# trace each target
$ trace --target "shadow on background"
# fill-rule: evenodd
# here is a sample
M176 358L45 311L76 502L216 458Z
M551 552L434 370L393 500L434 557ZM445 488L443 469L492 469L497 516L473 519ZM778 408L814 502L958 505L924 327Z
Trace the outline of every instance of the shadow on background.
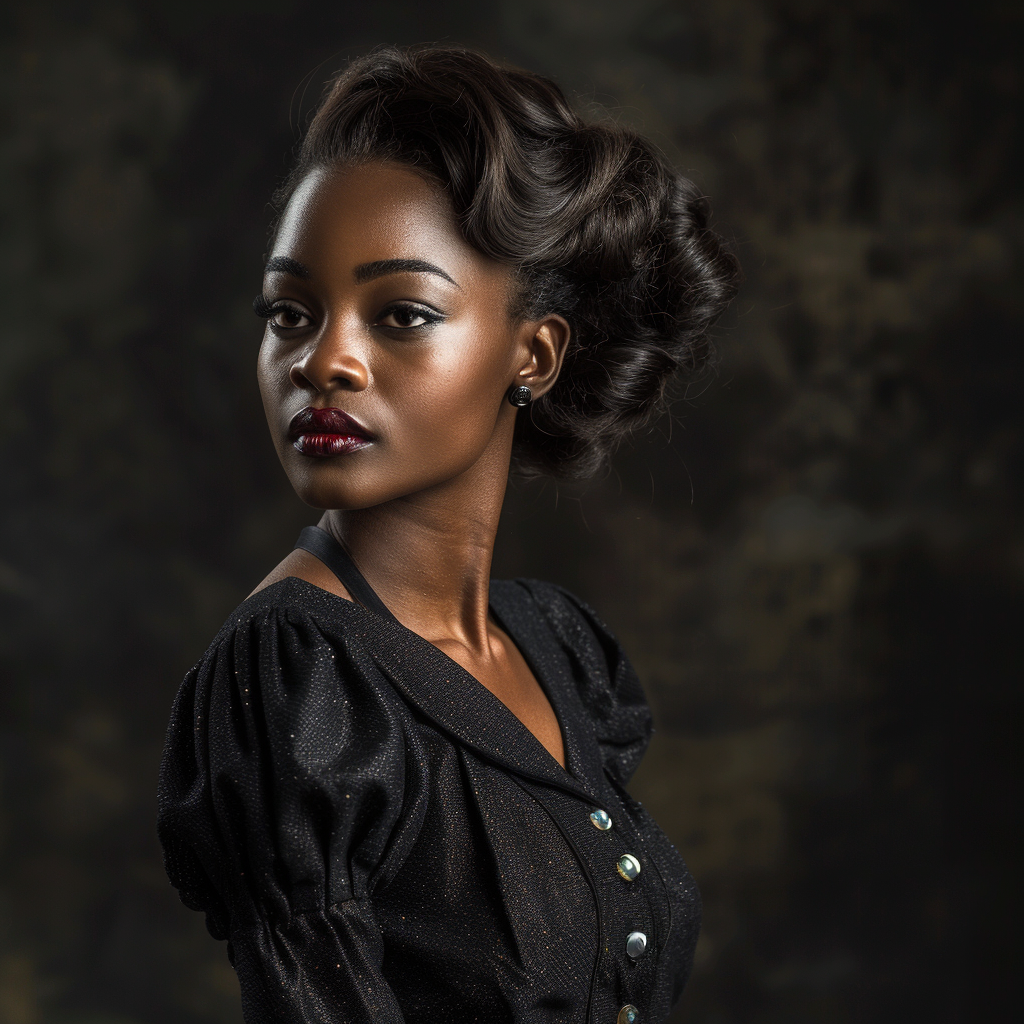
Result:
M261 328L248 307L259 286L270 195L324 79L346 58L381 42L459 41L556 77L571 92L649 133L708 193L743 262L748 280L721 333L718 375L687 389L670 420L620 455L611 474L586 489L516 484L510 494L494 574L549 577L581 593L618 631L644 679L660 728L633 787L687 858L704 891L706 914L695 974L674 1020L692 1023L998 1021L1019 956L1019 833L1011 828L1024 603L1021 401L1020 7L986 2L945 18L935 4L796 0L448 2L429 12L416 3L113 3L21 4L3 39L1 423L5 501L0 573L4 634L0 1019L11 1024L213 1024L239 1021L237 987L223 951L167 885L154 833L156 771L171 700L180 679L233 608L315 518L289 490L266 435L253 372Z

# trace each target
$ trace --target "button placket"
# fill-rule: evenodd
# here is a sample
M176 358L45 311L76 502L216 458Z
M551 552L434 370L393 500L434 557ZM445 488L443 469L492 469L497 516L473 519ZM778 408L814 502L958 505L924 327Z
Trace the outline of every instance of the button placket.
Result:
M650 898L654 894L644 891L648 888L640 879L642 868L640 857L633 853L624 853L614 862L617 875L628 885L618 890L624 894L628 892L634 897L629 901L632 905L619 920L628 930L625 935L619 931L618 948L632 972L637 972L646 978L654 977L650 973L656 966L655 958L651 957L654 918ZM628 817L623 816L622 837L628 841L643 840L641 835L629 835L632 831ZM634 1021L639 1021L639 1012L631 1002L625 1005L631 1008Z
M635 882L641 873L641 865L639 859L631 853L626 853L621 855L615 863L616 871L622 879L629 883ZM648 938L645 932L634 930L629 933L626 939L625 948L627 955L634 961L638 960L646 951L648 944ZM601 830L608 830L611 826L611 820L607 813L601 810L596 810L590 814L591 821ZM636 1008L630 1007L634 1013Z
M593 1024L614 1020L624 1006L632 1007L636 1024L642 1020L639 1011L655 980L656 958L650 955L655 930L654 911L647 885L626 880L615 867L623 847L642 845L643 839L614 794L603 793L603 805L581 803L577 797L526 783L523 787L538 797L556 818L586 865L599 906L600 943L594 967L594 978L598 988L595 994ZM648 954L637 961L626 954L624 946L627 935L640 930L651 938L647 945ZM601 828L591 815L602 809L613 824L609 829ZM640 854L627 854L640 865Z

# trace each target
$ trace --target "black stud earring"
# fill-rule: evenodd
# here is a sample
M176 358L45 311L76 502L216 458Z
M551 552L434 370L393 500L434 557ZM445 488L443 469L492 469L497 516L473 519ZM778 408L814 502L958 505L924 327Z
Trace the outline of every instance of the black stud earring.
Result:
M514 406L521 408L529 405L532 400L532 390L527 386L522 385L518 386L513 386L508 393L508 401Z

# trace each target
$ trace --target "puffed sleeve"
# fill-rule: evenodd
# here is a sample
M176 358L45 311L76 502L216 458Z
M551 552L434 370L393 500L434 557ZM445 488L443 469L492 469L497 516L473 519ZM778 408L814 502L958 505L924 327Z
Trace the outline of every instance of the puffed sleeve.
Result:
M387 882L410 846L417 817L406 740L395 702L374 683L364 657L334 635L329 642L311 616L298 608L272 606L226 627L202 660L186 677L174 705L160 774L158 830L169 876L188 907L206 912L209 932L229 941L228 952L239 979L245 1024L337 1024L370 1021L398 1024L402 1012L381 972L383 946L373 909L373 889Z
M526 582L574 667L574 673L582 702L593 723L605 768L616 781L625 786L633 775L649 744L653 731L652 715L640 681L627 656L612 633L590 606L562 587L530 580Z

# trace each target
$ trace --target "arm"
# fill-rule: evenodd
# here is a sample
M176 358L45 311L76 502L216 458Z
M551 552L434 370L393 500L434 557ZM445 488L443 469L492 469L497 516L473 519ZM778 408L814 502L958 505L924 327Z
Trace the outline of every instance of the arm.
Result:
M382 974L383 942L373 914L372 889L386 878L411 841L402 808L407 783L403 734L392 704L364 676L341 642L329 642L313 620L300 610L271 607L223 634L184 682L174 706L161 770L159 831L168 872L187 906L206 912L210 933L229 940L229 954L240 981L245 1024L334 1024L369 1020L400 1024L402 1013Z
M233 930L229 942L229 956L239 979L245 1024L363 1024L370 1021L385 1024L401 1024L405 1018L380 969L383 956L383 946L370 899L353 899L326 909L293 914L289 922L271 922L265 919Z

